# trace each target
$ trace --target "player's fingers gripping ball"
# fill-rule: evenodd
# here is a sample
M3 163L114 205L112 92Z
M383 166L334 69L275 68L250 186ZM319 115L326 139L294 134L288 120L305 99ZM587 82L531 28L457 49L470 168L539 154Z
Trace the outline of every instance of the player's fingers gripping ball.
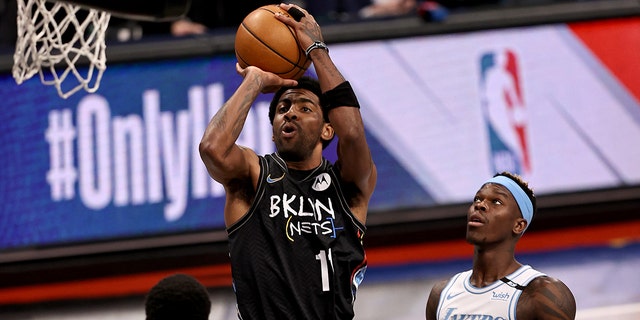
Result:
M299 22L305 15L302 11L294 7L290 8L288 12L276 5L265 5L249 13L243 20L237 31L235 38L235 54L241 67L255 66L265 71L271 72L285 79L298 79L305 73L311 62L300 45L293 29L275 18L275 13L279 12L292 18Z
M291 7L288 11L289 14L295 21L299 22L305 15L303 12L296 7Z

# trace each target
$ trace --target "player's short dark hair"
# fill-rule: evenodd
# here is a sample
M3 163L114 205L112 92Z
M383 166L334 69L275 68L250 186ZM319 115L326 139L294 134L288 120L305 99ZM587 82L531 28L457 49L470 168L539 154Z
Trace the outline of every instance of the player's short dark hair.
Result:
M328 119L328 115L325 111L325 105L323 99L323 95L320 86L319 82L317 80L307 76L304 76L298 80L298 84L296 86L282 87L275 93L271 101L269 111L269 119L272 124L275 117L276 108L279 100L282 95L286 91L290 89L305 89L310 91L318 97L320 102L320 106L322 107L324 121L329 123Z
M178 273L164 278L154 285L148 293L145 302L145 306L146 320L173 320L177 319L192 320L208 320L211 309L211 303L209 295L206 288L196 279L190 275Z
M494 175L494 177L499 176L504 176L512 180L518 184L527 195L530 200L532 204L533 210L533 214L535 214L537 210L536 199L534 192L528 184L528 182L524 180L521 176L507 171L503 171Z
M284 93L286 91L290 89L305 89L310 91L318 97L323 114L323 118L326 123L330 122L328 116L328 111L326 108L326 104L324 100L324 96L320 87L319 81L308 76L304 76L297 80L298 84L295 86L282 87L277 91L275 92L273 97L270 103L269 112L269 117L270 123L274 124L273 123L275 116L276 110L279 100ZM323 140L323 149L326 148L333 139L329 140Z

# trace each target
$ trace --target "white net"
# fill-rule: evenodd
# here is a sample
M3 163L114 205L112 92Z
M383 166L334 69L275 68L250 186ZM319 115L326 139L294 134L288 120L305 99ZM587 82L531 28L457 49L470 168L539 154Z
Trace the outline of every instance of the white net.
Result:
M17 29L17 39L12 73L15 80L19 84L36 74L40 74L41 82L46 85L54 85L62 98L66 98L83 88L88 92L94 92L98 89L103 72L106 68L105 41L105 36L110 16L108 12L92 9L83 9L79 6L64 2L48 2L44 0L18 0ZM82 65L81 73L75 64Z

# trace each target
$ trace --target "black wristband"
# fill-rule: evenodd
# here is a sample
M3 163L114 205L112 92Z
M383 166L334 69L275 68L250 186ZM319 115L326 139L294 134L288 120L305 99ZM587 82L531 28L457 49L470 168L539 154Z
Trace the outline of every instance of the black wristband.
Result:
M360 108L357 98L349 82L345 81L334 88L324 93L323 94L323 98L325 109L327 112L337 107L346 106L351 107Z

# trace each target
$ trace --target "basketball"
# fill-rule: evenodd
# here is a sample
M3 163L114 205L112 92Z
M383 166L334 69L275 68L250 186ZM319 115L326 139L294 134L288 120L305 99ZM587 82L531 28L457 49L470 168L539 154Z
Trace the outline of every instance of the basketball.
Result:
M276 5L265 5L249 13L243 20L236 33L234 46L236 57L241 67L255 66L265 71L271 72L283 78L298 80L305 72L312 62L306 56L305 51L300 46L293 29L280 21L274 15L277 11L289 16L287 12Z

